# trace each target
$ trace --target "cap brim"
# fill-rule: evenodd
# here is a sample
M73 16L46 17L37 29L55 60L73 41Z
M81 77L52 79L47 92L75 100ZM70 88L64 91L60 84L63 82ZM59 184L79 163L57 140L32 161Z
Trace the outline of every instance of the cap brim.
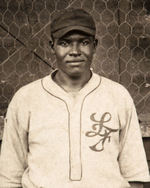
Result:
M93 29L81 26L70 26L65 28L64 28L57 31L53 33L52 34L54 38L61 38L62 37L69 32L74 30L78 30L90 35L93 35L91 36L95 35L96 32L94 28Z

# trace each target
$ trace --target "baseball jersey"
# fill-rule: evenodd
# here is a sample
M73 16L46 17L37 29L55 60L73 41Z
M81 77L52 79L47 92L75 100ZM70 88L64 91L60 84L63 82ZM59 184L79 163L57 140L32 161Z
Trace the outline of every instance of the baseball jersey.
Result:
M128 181L137 181L146 182L150 180L149 173L142 141L140 129L134 103L128 92L124 87L117 83L108 79L93 73L91 78L75 96L65 91L53 81L52 77L54 73L27 85L21 88L14 96L9 106L6 118L0 161L0 187L45 188L125 188L130 187Z

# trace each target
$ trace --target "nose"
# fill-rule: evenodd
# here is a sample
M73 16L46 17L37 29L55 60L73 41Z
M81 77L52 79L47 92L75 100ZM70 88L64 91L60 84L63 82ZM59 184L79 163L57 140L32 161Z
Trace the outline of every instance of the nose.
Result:
M70 56L75 56L76 57L81 55L80 49L78 44L76 43L74 43L74 45L73 43L70 51L70 55L69 53Z

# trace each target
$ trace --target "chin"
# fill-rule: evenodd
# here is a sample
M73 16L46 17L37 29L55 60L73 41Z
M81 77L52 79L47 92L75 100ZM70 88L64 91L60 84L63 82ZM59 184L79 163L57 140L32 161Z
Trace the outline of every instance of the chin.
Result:
M78 71L80 70L76 71L71 71L69 74L70 77L73 78L79 78L84 74L83 71Z
M85 76L86 76L90 73L88 72L91 72L90 69L82 68L83 69L78 68L80 69L76 68L78 69L72 69L68 72L70 77L75 78L79 78Z
M70 74L70 76L72 79L76 79L80 78L82 74L80 73L74 73Z

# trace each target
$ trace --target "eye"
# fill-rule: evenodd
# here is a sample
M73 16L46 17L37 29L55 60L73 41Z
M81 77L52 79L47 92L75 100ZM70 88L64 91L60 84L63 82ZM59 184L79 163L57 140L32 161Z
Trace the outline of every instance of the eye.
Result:
M60 40L58 44L63 47L68 47L69 43L66 41L62 40L61 42Z
M84 46L85 46L89 45L90 41L86 39L87 40L84 40L80 43Z

